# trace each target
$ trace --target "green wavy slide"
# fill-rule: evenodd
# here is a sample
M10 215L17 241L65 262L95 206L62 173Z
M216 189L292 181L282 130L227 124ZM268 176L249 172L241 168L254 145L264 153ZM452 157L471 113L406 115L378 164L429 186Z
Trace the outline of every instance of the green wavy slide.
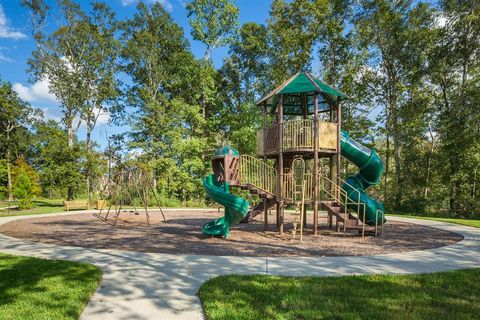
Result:
M357 166L360 170L356 175L348 177L342 187L346 191L349 198L354 202L364 203L366 208L365 221L361 221L369 225L381 225L386 222L383 212L384 208L382 203L372 198L365 193L365 190L375 185L379 184L384 171L384 166L382 161L375 150L366 147L351 138L348 133L342 130L341 133L341 155ZM352 210L358 208L354 205L350 205ZM359 219L364 220L361 214Z
M210 199L225 207L225 216L207 223L203 227L203 233L207 235L216 236L223 236L228 238L230 233L230 226L237 224L242 220L243 220L248 213L249 205L248 201L242 198L229 193L228 182L218 182L214 174L204 177L202 182L205 190Z

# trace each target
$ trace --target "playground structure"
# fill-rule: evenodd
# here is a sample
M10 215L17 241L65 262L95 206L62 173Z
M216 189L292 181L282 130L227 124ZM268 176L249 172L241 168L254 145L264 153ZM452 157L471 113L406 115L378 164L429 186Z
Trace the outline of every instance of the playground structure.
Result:
M208 235L229 236L229 227L241 221L250 222L255 216L264 213L265 229L268 225L268 211L276 205L276 225L280 234L285 232L284 210L285 206L294 205L296 213L292 232L295 237L298 225L301 239L307 222L306 208L310 206L313 210L312 230L314 235L318 234L319 208L328 211L328 226L338 231L357 230L364 236L366 232L377 235L379 229L385 222L383 205L366 194L365 190L379 183L384 170L383 164L377 153L352 139L341 127L341 103L347 96L308 73L298 73L256 103L263 108L263 128L257 132L257 152L258 158L246 155L239 155L237 151L228 147L218 148L212 159L213 174L204 178L203 184L208 196L214 201L225 207L225 216L204 225L203 232ZM249 203L242 198L229 193L229 187L239 187L259 196L262 201L249 210ZM342 157L356 165L359 169L358 173L343 180L340 174L340 165Z
M157 197L152 173L145 169L140 167L134 167L118 170L112 177L108 177L102 192L102 198L108 203L105 215L102 214L105 208L101 207L99 213L94 213L94 215L112 226L115 226L121 214L126 212L138 215L143 211L145 215L147 225L150 226L150 217L148 205L151 198L154 200L157 208L159 209L165 223L167 222L163 211L160 205ZM108 221L112 208L113 206L113 222ZM126 208L127 206L132 208Z

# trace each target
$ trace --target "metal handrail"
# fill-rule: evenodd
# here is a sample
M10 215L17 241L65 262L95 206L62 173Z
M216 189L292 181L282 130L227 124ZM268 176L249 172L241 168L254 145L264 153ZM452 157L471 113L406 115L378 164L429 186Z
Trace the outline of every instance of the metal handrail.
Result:
M377 237L378 221L378 216L380 212L382 215L382 217L384 217L385 214L383 210L377 209L376 212L375 230L375 237ZM382 219L382 226L381 224L382 230L382 235L383 233L383 218Z
M344 189L335 182L328 178L323 176L319 178L326 180L334 189L339 191L332 194L328 187L327 189L324 184L320 184L323 191L325 192L337 202L345 207L344 218L345 222L347 217L348 211L348 205L353 205L357 206L356 213L359 220L361 213L363 218L362 221L362 237L366 236L365 235L365 225L366 211L366 207L365 203L360 202L360 191L347 182L340 178L339 177L339 181L351 187L354 191L358 193L357 201L353 200ZM346 232L346 224L344 221L344 232ZM337 193L339 194L337 197Z
M276 194L276 179L277 175L273 167L269 165L262 160L249 155L241 155L240 158L239 173L240 171L240 180L242 184L250 184L261 190L272 194Z

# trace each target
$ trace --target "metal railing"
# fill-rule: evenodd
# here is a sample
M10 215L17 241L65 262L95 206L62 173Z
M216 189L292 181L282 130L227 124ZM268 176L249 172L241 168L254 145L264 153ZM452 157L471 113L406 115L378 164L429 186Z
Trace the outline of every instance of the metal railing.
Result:
M357 219L362 222L362 237L366 236L365 235L365 227L366 211L366 207L365 203L360 202L360 191L358 190L347 182L341 179L339 179L342 184L345 184L352 188L358 195L357 199L356 201L349 197L345 189L344 189L335 182L324 176L320 175L319 180L320 191L326 193L330 198L332 200L338 203L344 207L344 221L343 225L345 234L347 226L348 215L352 212L356 213ZM356 206L356 210L351 208ZM359 219L361 215L363 219ZM375 230L376 233L376 227Z
M276 194L276 173L273 167L269 165L262 160L248 155L242 155L240 158L240 180L242 184L250 184L254 186L259 189L272 194Z
M343 228L345 234L347 227L347 222L350 214L354 214L361 223L362 229L362 237L365 237L366 213L366 204L360 201L362 192L346 181L340 178L338 179L338 183L330 179L324 175L319 174L317 182L318 188L317 200L332 200L344 207L343 214L344 219ZM240 164L239 168L240 176L240 180L242 184L250 184L263 191L273 195L277 195L277 174L274 167L260 159L249 155L242 155L240 158ZM304 192L303 201L309 201L313 199L313 174L310 172L305 172L302 177L295 176L295 170L291 170L283 174L282 187L282 197L293 202L296 200L295 196L296 188L299 184L297 180L301 179L304 186ZM375 219L375 236L378 236L378 216L385 213L381 210L377 210ZM350 187L350 195L337 183Z
M376 211L375 229L375 237L377 237L378 233L378 217L380 212L382 216L382 223L380 227L381 227L381 231L382 237L384 232L383 228L384 216L384 212L382 210L378 209Z
M284 151L313 150L314 148L314 121L311 119L294 119L283 122L283 133L282 146ZM261 129L257 131L257 155L263 155L263 151L267 154L278 152L280 147L278 130L279 128L279 124L275 124L265 129ZM336 150L337 146L337 138L336 123L328 122L318 122L319 148L326 149Z
M314 145L314 124L313 120L289 120L284 123L283 132L283 146L284 150L292 150L313 149Z
M296 179L298 179L293 171L283 174L283 198L289 200L294 201L295 191L295 187L296 183ZM305 201L309 201L313 199L312 194L313 196L313 175L310 173L305 173L303 179L305 182L305 190L307 190L305 193Z

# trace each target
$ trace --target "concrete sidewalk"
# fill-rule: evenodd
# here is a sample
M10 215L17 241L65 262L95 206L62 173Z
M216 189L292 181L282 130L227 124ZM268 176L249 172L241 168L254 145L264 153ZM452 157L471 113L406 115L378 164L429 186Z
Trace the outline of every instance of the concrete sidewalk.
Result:
M218 275L233 274L313 275L326 276L337 276L351 274L400 274L423 273L475 267L480 266L480 229L436 221L391 217L391 220L405 221L459 233L465 239L455 244L435 249L377 256L339 257L306 257L288 258L228 257L160 254L84 248L53 245L22 240L0 235L0 251L5 253L55 259L88 262L98 266L103 270L104 275L100 286L82 314L81 319L203 319L201 304L197 296L198 288L207 280ZM24 216L0 218L0 224L19 219L55 215L59 214ZM78 212L61 214L77 214Z

